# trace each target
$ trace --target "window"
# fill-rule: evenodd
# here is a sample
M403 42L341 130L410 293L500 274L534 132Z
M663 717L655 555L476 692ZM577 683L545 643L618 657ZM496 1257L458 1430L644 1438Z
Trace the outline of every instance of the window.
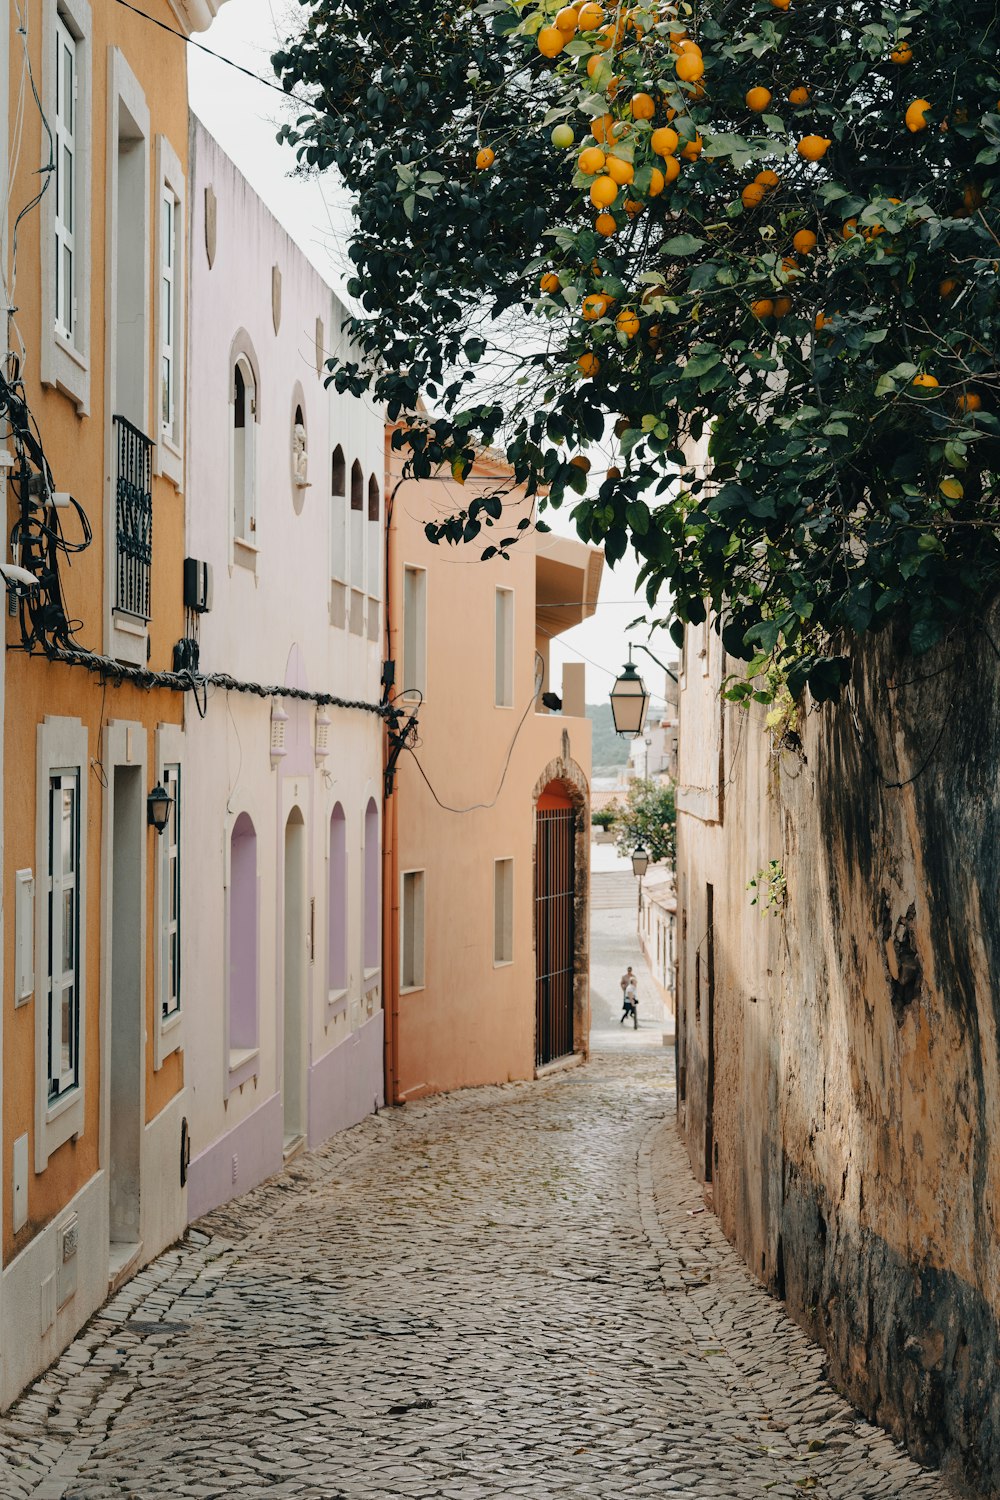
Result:
M404 570L403 609L403 694L414 693L426 694L426 573L424 569L406 566Z
M333 451L331 459L330 513L330 568L331 578L346 583L348 579L347 550L347 520L345 500L346 494L346 464L342 447L338 444Z
M364 484L363 473L359 462L355 460L352 466L351 477L350 508L350 532L351 564L350 582L355 589L364 590L364 549L365 545L364 524Z
M495 705L499 707L513 707L513 618L514 600L513 591L497 587L495 595Z
M181 788L180 765L174 764L163 766L162 784L172 799L167 825L159 840L160 876L161 1012L164 1019L179 1014L181 1006L180 856Z
M231 1053L255 1050L258 1044L258 918L257 843L254 825L249 815L242 811L235 821L230 840L228 958L229 997L229 1045Z
M302 490L308 486L308 462L307 437L304 412L301 404L296 404L293 419L292 442L292 461L293 483L296 489Z
M424 984L424 871L408 871L402 874L400 986L403 990L421 988Z
M89 403L89 356L90 136L91 7L87 0L42 0L44 116L51 126L52 173L50 186L41 199L42 240L41 281L43 333L40 352L40 373L43 383L61 388L85 414ZM43 150L48 163L49 138L43 134Z
M503 858L494 861L494 964L510 964L513 960L513 858Z
M156 335L159 363L159 386L158 413L154 430L157 435L157 468L180 489L183 478L182 447L184 405L183 360L184 243L185 184L180 161L167 139L159 134L156 139L156 181L158 185L158 216L156 245L158 298L155 305Z
M78 91L78 62L77 41L70 31L63 16L57 14L56 23L55 112L54 116L55 268L55 327L58 334L72 343L76 342L77 320L77 276L75 226L78 192L78 152L76 126Z
M340 1001L347 988L348 973L347 964L347 860L346 819L342 806L338 803L331 814L329 836L328 887L328 929L327 984L329 1001Z
M233 500L234 538L246 545L255 545L256 522L255 511L255 463L256 385L250 363L243 355L236 360L233 372L232 444Z
M367 558L368 573L367 590L370 597L380 598L380 566L381 550L380 545L381 495L377 479L373 474L368 481L368 525Z
M377 805L372 797L367 804L364 823L364 893L363 966L366 974L378 968L380 963L380 923L381 909L379 897L379 863L380 859L379 818Z
M53 1152L69 1138L83 1134L86 1075L86 937L88 792L87 773L89 758L87 730L77 718L46 716L37 735L36 860L40 888L35 905L36 1000L34 1008L35 1042L35 1109L34 1166L37 1173L44 1171Z
M332 453L331 474L331 492L332 496L344 497L346 492L346 464L344 454L339 443Z
M46 985L48 1005L48 1100L53 1103L79 1084L80 994L79 936L80 932L80 890L79 873L80 842L79 769L55 772L49 777L48 836L48 932Z

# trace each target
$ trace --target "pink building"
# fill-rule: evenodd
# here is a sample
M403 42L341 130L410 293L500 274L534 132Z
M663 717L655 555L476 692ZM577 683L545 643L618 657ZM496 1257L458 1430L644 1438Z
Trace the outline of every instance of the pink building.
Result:
M387 1086L392 1100L404 1100L454 1088L534 1076L537 1069L586 1056L589 1030L588 950L591 727L585 716L583 664L565 668L559 710L542 704L548 683L549 640L594 612L604 555L576 541L528 531L506 560L479 556L494 534L457 549L429 544L422 530L427 519L457 510L476 486L506 481L506 470L481 460L462 490L448 478L398 484L402 457L388 449L389 488L393 498L389 535L389 655L395 662L396 701L418 710L419 741L413 753L403 751L386 814L386 964ZM495 538L511 534L531 505L517 490L508 499Z

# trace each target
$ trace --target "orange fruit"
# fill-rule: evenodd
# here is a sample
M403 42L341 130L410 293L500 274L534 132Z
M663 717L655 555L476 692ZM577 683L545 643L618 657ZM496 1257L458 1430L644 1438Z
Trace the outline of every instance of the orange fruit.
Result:
M568 39L567 34L553 26L551 27L543 27L538 33L536 41L538 50L549 59L554 58L565 46Z
M556 14L554 23L556 28L570 36L576 32L578 23L578 15L576 6L571 5L562 7Z
M776 173L770 169L765 169L758 173L755 179L756 183L760 185L769 191L779 186L780 180Z
M680 163L675 156L668 156L664 159L663 168L663 173L666 183L672 183L679 177L681 169Z
M598 146L583 149L578 158L578 166L580 171L587 175L595 175L604 169L606 158L604 151Z
M788 279L791 280L801 276L802 273L794 256L787 256L782 259L782 269Z
M842 228L842 238L846 240L852 237L857 231L857 217L852 217L846 220Z
M750 310L753 316L758 319L762 320L774 314L774 303L772 299L768 298L758 299L751 303Z
M751 209L760 206L765 196L765 189L760 183L752 183L743 188L741 197L744 208Z
M692 161L696 160L701 153L703 148L703 142L701 136L697 135L691 140L686 142L682 148L681 155L687 160Z
M810 254L817 246L817 235L810 230L800 229L793 237L793 247L799 254Z
M495 160L495 152L490 147L486 147L479 150L476 159L476 166L477 170L487 170L492 166Z
M610 466L606 472L606 479L612 481L618 481L622 476L622 470L616 466Z
M619 127L622 122L616 122L611 114L605 114L594 119L591 124L591 133L597 141L606 144L611 144L616 136L621 133Z
M771 102L772 96L769 90L761 86L750 88L745 97L746 106L753 112L762 113L767 109Z
M676 131L669 126L663 126L653 131L650 138L650 142L653 152L664 157L672 155L677 149L679 144L679 137Z
M914 134L926 128L928 123L926 113L933 107L929 101L923 99L919 99L912 102L908 107L905 113L905 122L907 129Z
M890 53L890 59L894 64L902 66L909 63L912 59L912 48L908 41L900 41L893 49Z
M817 312L814 321L814 329L818 332L822 331L828 324L830 320L823 312Z
M600 362L596 355L591 351L587 351L581 355L577 362L578 369L585 377L592 378L600 371Z
M602 6L591 1L583 5L580 10L577 17L577 24L580 31L594 31L604 22L604 12Z
M628 338L632 338L639 331L640 323L638 315L630 309L623 309L616 317L616 328Z
M965 186L963 194L963 201L965 208L971 213L983 205L983 194L981 188L976 184L971 182Z
M938 388L939 384L938 380L932 375L927 373L920 373L914 377L912 382L913 386L922 389L933 389Z
M816 134L811 134L799 139L796 149L799 155L811 162L816 162L822 159L832 143L830 139L822 137Z
M973 392L960 394L956 400L956 405L961 412L974 412L980 410L982 406L982 399L977 393Z
M595 79L598 72L605 64L605 59L602 58L599 53L595 53L588 59L587 66L587 73L591 80Z
M647 120L652 119L655 112L655 102L650 94L643 92L638 92L631 97L630 108L633 118L637 120Z
M615 184L620 186L630 184L634 178L634 169L630 163L612 155L606 158L606 172Z
M590 199L593 206L599 209L609 208L614 202L618 194L618 187L614 179L607 174L596 177L590 188Z
M658 196L663 192L666 182L664 175L659 169L655 167L651 169L651 178L648 191L650 197L654 197Z
M604 237L611 237L617 230L617 222L612 214L605 212L601 212L597 217L595 221L595 230Z
M694 52L685 52L677 57L675 64L675 71L680 80L687 83L695 83L703 77L705 69L703 59Z
M775 8L786 12L790 7L790 0L770 0L771 5Z
M642 212L643 208L643 204L639 201L632 198L627 198L623 205L626 214L632 219Z
M622 26L617 26L612 23L601 28L596 40L596 45L605 51L620 47L624 38L624 30Z
M802 106L808 103L810 98L810 91L808 87L801 85L793 88L789 91L788 100L793 106Z
M591 466L590 460L582 455L576 455L570 459L570 465L578 469L585 474L589 473Z
M690 53L700 58L703 55L701 47L688 37L683 37L676 46L676 50L679 55L686 53Z
M786 296L780 296L773 299L773 315L777 318L781 318L787 315L792 309L792 302L790 297Z
M958 290L959 284L958 280L954 278L945 278L939 284L939 293L942 298L946 300L950 299Z
M539 285L542 292L548 295L553 295L559 292L561 288L561 284L559 278L555 273L550 272L544 274L540 279Z
M605 293L591 293L584 297L581 310L584 321L594 321L603 317L611 303L612 299Z

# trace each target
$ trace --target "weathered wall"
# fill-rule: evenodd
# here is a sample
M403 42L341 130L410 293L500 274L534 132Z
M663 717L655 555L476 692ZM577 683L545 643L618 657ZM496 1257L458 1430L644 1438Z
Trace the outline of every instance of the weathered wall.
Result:
M776 749L762 712L725 708L719 725L718 690L727 669L721 654L707 675L692 671L694 631L682 687L678 860L681 1120L695 1169L714 1176L714 1203L726 1232L752 1267L829 1352L832 1376L860 1407L903 1439L917 1457L962 1475L975 1494L1000 1496L1000 1393L996 1381L1000 1303L1000 1153L993 1130L1000 1102L1000 915L996 906L1000 660L983 630L975 630L915 662L884 640L857 667L845 702L808 713L801 727L801 751ZM770 917L751 905L745 883L772 859L780 860L788 884L784 910Z

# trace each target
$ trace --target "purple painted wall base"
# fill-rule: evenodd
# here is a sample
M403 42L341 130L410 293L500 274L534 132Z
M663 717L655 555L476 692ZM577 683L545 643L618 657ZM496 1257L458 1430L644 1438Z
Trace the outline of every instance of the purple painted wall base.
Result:
M355 1124L384 1104L383 1043L383 1013L379 1012L342 1043L309 1069L309 1103L308 1142L311 1147L319 1145L333 1134Z
M188 1174L188 1219L193 1222L210 1210L249 1190L283 1168L283 1113L280 1093L276 1093L248 1117L191 1161ZM233 1156L237 1157L237 1169L233 1171Z

